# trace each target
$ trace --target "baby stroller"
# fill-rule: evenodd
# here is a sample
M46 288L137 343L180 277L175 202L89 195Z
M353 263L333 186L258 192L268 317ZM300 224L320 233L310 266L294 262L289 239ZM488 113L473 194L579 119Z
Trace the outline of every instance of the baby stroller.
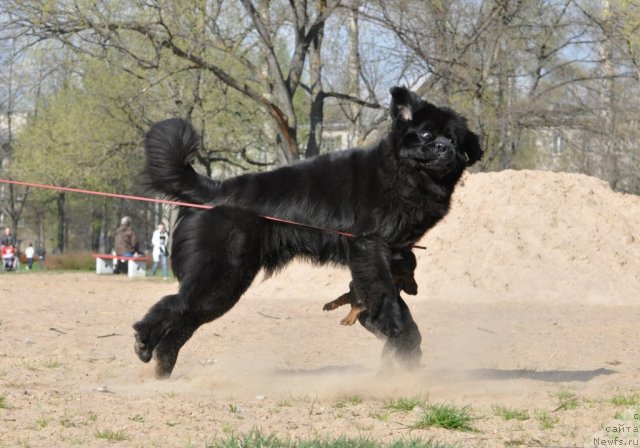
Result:
M17 256L16 251L14 247L10 245L6 245L2 247L1 253L4 269L5 272L12 271L17 267Z

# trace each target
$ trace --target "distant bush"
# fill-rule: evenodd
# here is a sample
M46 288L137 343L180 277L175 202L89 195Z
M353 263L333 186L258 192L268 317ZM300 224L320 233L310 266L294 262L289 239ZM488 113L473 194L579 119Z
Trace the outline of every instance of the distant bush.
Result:
M54 270L71 270L90 271L95 270L95 259L92 252L69 252L67 253L47 255L45 259L45 265L47 269Z

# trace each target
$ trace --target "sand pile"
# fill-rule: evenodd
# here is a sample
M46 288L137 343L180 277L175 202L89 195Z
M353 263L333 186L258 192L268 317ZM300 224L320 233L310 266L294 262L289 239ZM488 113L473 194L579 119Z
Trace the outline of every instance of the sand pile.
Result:
M428 251L418 251L418 273L424 294L431 298L450 300L468 299L479 300L523 299L528 300L578 301L615 304L640 303L640 196L614 193L604 181L586 175L530 171L505 171L493 173L480 173L466 176L456 192L450 214L422 240Z
M578 174L507 170L501 172L468 174L456 190L449 215L420 241L428 250L415 250L418 260L417 278L420 288L419 295L411 300L443 300L447 301L546 300L572 302L623 304L640 304L640 197L613 192L606 182L596 178ZM283 297L295 298L306 294L309 288L318 288L318 294L328 299L345 291L350 277L345 269L321 268L295 263L280 274ZM253 288L263 289L257 281Z

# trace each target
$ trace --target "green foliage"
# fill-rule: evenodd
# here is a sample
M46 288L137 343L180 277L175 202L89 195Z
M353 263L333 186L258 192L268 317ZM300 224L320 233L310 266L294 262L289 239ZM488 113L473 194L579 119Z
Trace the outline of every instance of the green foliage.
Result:
M541 411L537 416L541 429L548 430L553 429L555 425L559 422L559 418L556 416L554 416L545 411Z
M561 390L555 394L555 398L556 398L558 402L558 406L555 410L572 410L577 408L578 404L578 399L576 395L572 392L568 390Z
M611 403L617 406L634 406L640 403L640 395L637 393L632 393L627 395L616 395L611 399Z
M227 438L220 439L206 445L207 448L301 448L454 448L456 445L447 445L434 442L416 439L404 440L399 440L394 442L382 443L363 437L356 439L348 438L344 436L330 439L282 440L274 434L266 435L262 434L259 430L254 430L247 434L239 436L233 435Z
M412 411L415 407L419 407L426 408L427 406L426 401L416 398L408 398L402 397L395 400L384 401L384 408L396 411L408 412Z
M52 97L43 99L39 105L37 115L31 116L27 124L18 135L12 169L15 177L54 185L79 187L123 192L129 190L135 175L140 171L142 155L139 143L140 136L138 131L129 121L121 109L117 98L109 98L103 91L122 91L122 85L128 83L128 76L106 76L104 69L98 70L89 65L81 83L74 84L70 82Z
M122 431L115 431L107 429L108 430L100 430L95 433L95 437L98 439L101 439L109 441L121 441L128 440L128 436Z
M530 419L529 411L512 408L508 408L503 406L495 406L493 409L496 416L500 417L504 420L517 420L522 421Z
M438 404L428 406L420 420L419 420L411 426L416 429L427 429L431 427L440 427L445 429L449 429L463 431L474 431L474 428L471 426L472 418L469 405L461 408L452 405L444 404Z
M363 398L356 394L354 395L346 396L339 399L338 399L334 405L337 408L342 408L346 407L350 405L357 405L362 403L363 402Z

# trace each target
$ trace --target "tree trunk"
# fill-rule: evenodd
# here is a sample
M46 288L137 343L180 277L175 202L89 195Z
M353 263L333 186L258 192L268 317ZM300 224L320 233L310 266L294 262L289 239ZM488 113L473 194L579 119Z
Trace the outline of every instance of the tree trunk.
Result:
M305 157L308 158L318 155L322 146L322 133L323 119L324 97L322 82L322 67L321 50L324 27L324 22L320 27L310 46L310 74L311 100L312 100L310 112L310 132L306 150ZM326 0L319 0L316 2L319 13L322 13L326 7Z
M58 194L57 201L58 222L57 243L57 248L59 253L64 253L66 248L65 241L65 237L66 233L65 230L66 226L65 207L65 202L66 198L64 192Z
M359 48L358 6L357 2L349 11L348 16L348 32L349 48L348 71L348 94L355 98L360 98L360 78L361 68ZM351 124L348 135L347 147L355 147L360 143L361 129L361 120L362 106L354 103L350 102L348 106L349 117Z

